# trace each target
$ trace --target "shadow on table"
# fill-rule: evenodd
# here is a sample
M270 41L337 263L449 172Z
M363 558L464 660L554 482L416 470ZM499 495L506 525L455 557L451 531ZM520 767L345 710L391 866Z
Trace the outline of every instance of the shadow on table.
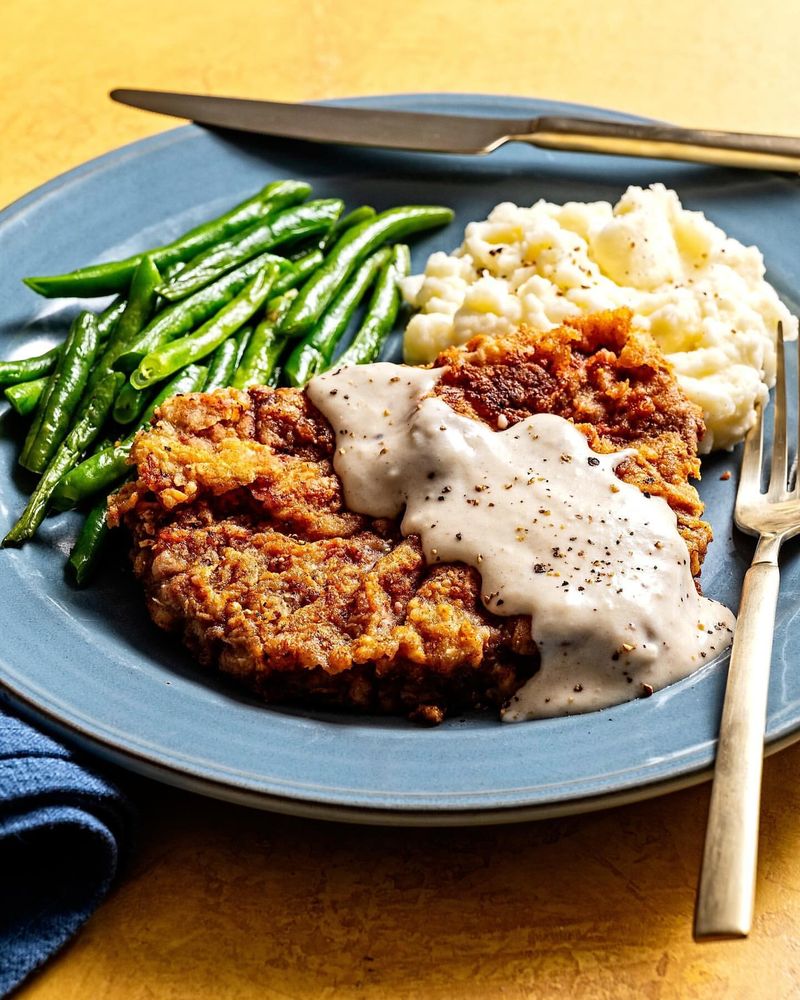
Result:
M692 997L716 994L747 996L790 995L799 971L788 966L799 921L798 823L800 746L767 761L757 924L749 942L693 945L691 919L708 793L707 786L603 813L523 825L477 829L397 830L328 824L252 812L153 785L143 785L145 840L133 871L49 975L58 976L61 997L112 994L120 998L156 995L160 998L374 996L397 998L479 996Z

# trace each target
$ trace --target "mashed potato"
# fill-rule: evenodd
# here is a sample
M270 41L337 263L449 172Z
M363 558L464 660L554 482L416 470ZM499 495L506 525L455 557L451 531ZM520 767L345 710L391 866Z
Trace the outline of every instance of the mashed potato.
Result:
M407 363L430 363L445 346L462 343L478 333L501 335L522 323L537 329L551 329L570 316L623 306L633 309L635 325L650 332L672 363L685 393L703 408L707 429L702 451L734 446L754 422L756 403L764 399L775 379L775 334L780 320L787 338L797 337L797 322L765 279L762 253L731 238L699 212L684 210L676 193L657 183L648 188L630 187L614 207L608 202L553 204L541 200L528 209L508 203L498 205L485 221L469 223L462 246L450 255L439 251L430 256L424 274L405 279L403 291L408 301L420 311L409 321L403 344Z

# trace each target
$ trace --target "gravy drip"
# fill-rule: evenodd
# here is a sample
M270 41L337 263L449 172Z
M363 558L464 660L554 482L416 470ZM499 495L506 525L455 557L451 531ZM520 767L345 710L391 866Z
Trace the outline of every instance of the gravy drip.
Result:
M501 432L458 413L431 393L443 370L427 370L382 363L335 370L311 380L308 396L333 426L337 444L334 461L349 509L374 517L398 517L403 510L402 534L418 534L428 563L461 562L476 568L481 576L483 605L496 615L529 615L541 659L540 669L503 708L503 720L514 721L591 711L649 694L685 676L720 654L730 644L735 618L727 608L698 594L690 571L688 550L678 531L676 516L664 499L650 496L616 477L614 469L634 451L597 454L572 422L552 414L536 414Z

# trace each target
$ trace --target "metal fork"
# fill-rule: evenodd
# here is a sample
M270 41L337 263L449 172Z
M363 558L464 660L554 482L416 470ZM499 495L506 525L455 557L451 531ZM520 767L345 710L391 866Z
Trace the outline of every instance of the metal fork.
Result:
M695 918L695 939L746 937L751 929L754 900L764 733L769 676L779 584L778 554L784 541L800 532L800 490L789 482L785 356L782 328L779 324L777 342L777 379L774 409L774 430L768 490L761 493L764 409L760 406L756 423L746 436L734 518L738 529L759 537L754 557L744 579L724 701Z

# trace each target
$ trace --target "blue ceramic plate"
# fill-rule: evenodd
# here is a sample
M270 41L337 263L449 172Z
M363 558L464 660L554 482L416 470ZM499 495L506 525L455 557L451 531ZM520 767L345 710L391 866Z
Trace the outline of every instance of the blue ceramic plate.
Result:
M433 731L399 720L266 707L193 665L174 641L151 626L121 547L110 569L87 591L74 591L63 580L63 563L79 521L71 514L48 519L38 541L19 551L0 551L0 677L11 701L47 726L95 751L142 772L224 798L294 812L375 822L478 823L584 810L657 793L701 778L709 772L723 691L725 663L715 664L651 698L593 714L518 725L501 725L492 714L452 719ZM295 176L311 180L318 195L344 195L349 205L441 202L455 207L457 221L414 245L414 265L420 269L431 250L456 246L467 221L482 218L499 201L616 199L628 184L661 181L677 190L688 207L702 210L732 235L763 250L771 280L792 307L792 290L800 289L800 185L796 177L547 152L511 145L486 158L438 157L352 150L212 133L190 125L135 144L72 171L26 197L0 215L0 322L4 355L29 353L62 334L76 303L41 301L19 282L23 275L55 272L158 244L240 199L271 179ZM730 528L737 455L721 455L705 461L701 492L716 535L702 574L706 593L734 607L753 545ZM796 547L786 552L769 698L768 741L777 746L800 733L800 629L795 628L800 564ZM352 102L365 106L468 114L531 115L550 113L610 114L566 105L497 97L430 95L373 98ZM24 503L25 480L15 464L20 427L4 409L0 413L0 532L5 533Z

